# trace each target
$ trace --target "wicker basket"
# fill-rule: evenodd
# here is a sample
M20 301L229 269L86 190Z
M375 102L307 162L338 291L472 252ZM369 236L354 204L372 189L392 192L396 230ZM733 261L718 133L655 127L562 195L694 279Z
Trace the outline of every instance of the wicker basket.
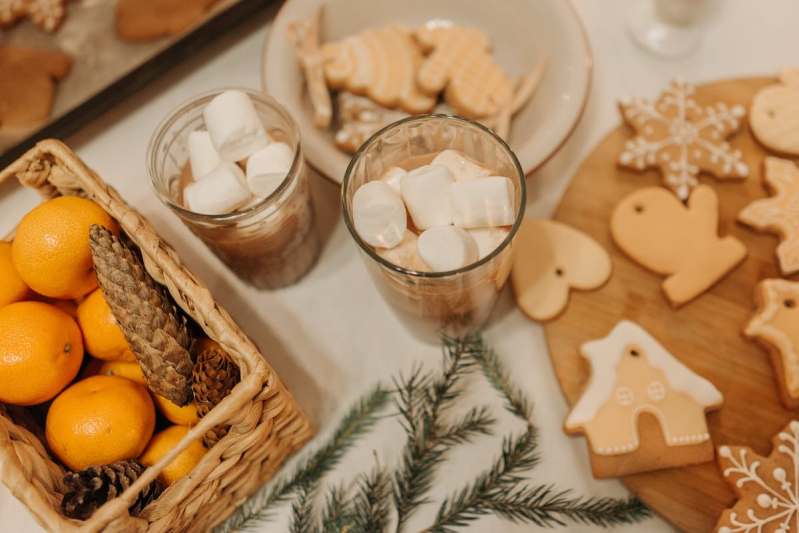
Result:
M68 519L60 513L64 469L51 459L39 437L15 422L26 410L0 404L0 478L15 496L24 502L42 526L52 531L205 531L225 518L250 494L273 475L287 457L302 446L313 434L308 420L282 382L257 349L222 308L217 305L208 290L184 266L172 248L160 239L148 222L132 209L67 147L58 141L46 140L41 142L0 174L0 182L12 176L47 198L63 195L78 195L92 199L118 221L122 228L141 250L147 270L154 279L166 286L178 305L199 324L207 335L221 344L235 360L241 370L241 381L225 399L199 422L174 450L146 472L121 496L106 503L87 522ZM151 482L166 465L193 440L220 423L231 425L229 433L208 451L192 473L172 485L137 517L131 517L127 510L141 489Z

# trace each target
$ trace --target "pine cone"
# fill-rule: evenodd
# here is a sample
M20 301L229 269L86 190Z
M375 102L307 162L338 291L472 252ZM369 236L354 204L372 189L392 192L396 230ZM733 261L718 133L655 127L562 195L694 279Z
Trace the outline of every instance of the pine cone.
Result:
M90 230L90 244L98 282L113 314L138 360L149 388L181 407L191 402L191 375L193 366L190 351L192 340L185 317L178 310L163 288L148 275L141 260L130 248L106 229L98 225L93 225Z
M121 461L106 465L90 467L77 473L73 472L67 473L64 478L67 491L62 500L61 505L63 513L68 517L83 520L89 519L93 512L106 502L122 494L127 488L133 484L144 471L146 467L134 460L129 461ZM156 480L142 490L133 504L129 509L131 516L137 516L148 504L157 499L163 489L162 485Z
M215 342L209 339L204 339L197 344L195 364L192 377L192 389L199 417L203 417L229 394L232 389L240 380L240 372L238 367L229 355ZM213 428L206 433L203 438L205 444L209 449L228 433L229 426L221 425Z

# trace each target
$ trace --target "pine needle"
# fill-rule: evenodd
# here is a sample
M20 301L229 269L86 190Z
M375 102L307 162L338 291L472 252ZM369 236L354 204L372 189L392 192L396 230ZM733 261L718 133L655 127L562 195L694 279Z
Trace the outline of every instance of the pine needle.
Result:
M313 519L313 511L312 507L313 495L313 489L306 486L299 487L297 499L292 504L292 515L289 530L290 533L315 533L312 525Z
M503 397L506 410L526 423L530 423L532 419L533 405L521 389L514 385L508 373L496 352L485 345L481 337L477 337L474 341L473 356L480 366L483 373L487 380L492 386Z
M346 496L346 490L341 486L334 486L329 489L325 499L325 508L322 514L320 531L323 533L338 533L351 526L353 521L353 511L349 506Z
M349 533L380 533L385 532L388 526L391 511L390 488L390 479L387 473L377 465L370 474L362 476L358 484L358 491L354 499L354 517L353 526Z

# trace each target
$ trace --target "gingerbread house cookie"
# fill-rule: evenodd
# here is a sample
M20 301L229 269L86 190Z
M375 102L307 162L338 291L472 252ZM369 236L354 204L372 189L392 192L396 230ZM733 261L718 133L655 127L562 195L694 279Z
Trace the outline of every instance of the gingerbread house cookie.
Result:
M617 477L635 473L706 462L713 459L713 446L706 422L706 412L721 406L724 398L713 384L693 372L670 353L639 325L626 320L618 323L607 337L584 344L580 352L589 362L592 373L589 383L565 422L565 431L570 434L584 434L589 442L593 475L597 478Z

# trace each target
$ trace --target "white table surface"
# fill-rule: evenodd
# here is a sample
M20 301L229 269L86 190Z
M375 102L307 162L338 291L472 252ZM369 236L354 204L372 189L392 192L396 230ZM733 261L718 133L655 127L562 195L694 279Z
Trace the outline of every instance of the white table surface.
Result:
M318 177L314 182L321 222L327 239L320 262L299 285L276 292L258 292L242 284L156 199L149 186L145 166L145 148L155 126L165 114L195 94L222 86L259 87L259 60L274 7L228 36L223 36L191 59L86 127L66 141L134 206L147 216L258 345L323 433L330 428L335 417L378 379L386 379L420 359L438 362L439 348L418 343L404 331L372 285L338 213L338 187ZM529 178L528 214L546 216L552 212L579 163L606 132L619 122L615 99L628 95L654 96L673 76L699 82L721 78L773 73L787 65L796 65L796 51L799 46L799 8L794 0L719 0L719 11L708 26L702 48L692 56L677 60L660 60L637 48L625 33L625 14L633 0L575 0L589 34L596 62L590 102L576 132L555 158ZM515 378L535 401L535 421L541 431L542 462L532 475L536 481L553 483L583 495L626 495L619 482L592 480L584 440L565 437L560 428L567 409L551 369L542 328L522 318L506 292L485 338L503 355ZM439 473L448 491L464 480L470 463L488 464L498 448L496 438L452 454L453 464ZM0 484L0 531L20 533L40 530L25 508ZM37 201L32 193L4 185L0 190L0 233L8 229ZM381 460L392 461L400 436L389 427L349 457L343 469L371 461L371 447L381 450ZM492 518L476 522L470 531L531 531L533 527L513 527ZM636 526L619 528L615 531L667 531L671 528L657 518ZM437 506L423 507L410 525L423 525ZM285 516L276 523L261 526L262 531L284 530ZM592 531L596 528L569 526L567 531Z

